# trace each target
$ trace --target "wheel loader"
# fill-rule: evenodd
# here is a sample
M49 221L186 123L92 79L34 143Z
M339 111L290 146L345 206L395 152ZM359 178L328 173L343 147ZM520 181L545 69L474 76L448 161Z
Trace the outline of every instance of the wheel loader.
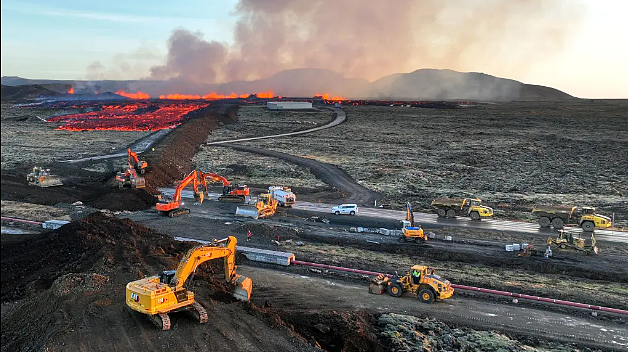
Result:
M45 169L36 165L32 170L26 177L28 184L38 186L43 188L48 187L63 185L60 177L55 175L50 175L50 169Z
M578 238L574 237L572 233L562 230L558 230L559 234L556 238L550 237L547 240L547 244L550 246L555 246L561 249L569 249L584 252L586 255L597 254L599 253L599 249L596 245L596 240L593 234L591 234L591 240L588 244L584 238Z
M449 298L453 295L454 291L449 281L444 279L439 276L434 274L434 269L423 265L415 265L411 267L412 272L408 272L403 276L399 276L397 273L391 278L382 274L372 279L369 288L369 292L375 294L382 294L385 292L394 297L400 297L407 292L411 293L417 297L421 302L430 304L437 300L441 300Z
M252 289L252 279L236 273L235 259L237 239L233 236L224 239L214 240L208 244L194 247L182 258L176 270L166 270L160 274L131 282L126 285L126 303L128 307L147 316L156 326L163 330L170 329L170 318L168 314L176 312L186 312L195 320L202 324L208 322L208 313L200 303L196 302L194 293L188 290L186 286L191 282L197 267L206 261L220 258L224 258L224 268L225 280L233 286L232 296L240 300L249 301Z
M237 206L235 215L239 216L250 217L257 219L266 217L274 215L276 212L278 204L278 201L272 197L270 193L263 193L258 196L258 201L252 206Z

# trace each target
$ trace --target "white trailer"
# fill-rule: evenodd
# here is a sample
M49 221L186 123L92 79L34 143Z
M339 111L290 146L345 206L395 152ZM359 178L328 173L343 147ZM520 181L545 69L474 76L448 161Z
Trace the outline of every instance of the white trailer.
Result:
M272 197L277 200L280 206L285 207L290 207L296 203L296 195L292 192L290 188L286 187L276 186L270 186L268 189Z

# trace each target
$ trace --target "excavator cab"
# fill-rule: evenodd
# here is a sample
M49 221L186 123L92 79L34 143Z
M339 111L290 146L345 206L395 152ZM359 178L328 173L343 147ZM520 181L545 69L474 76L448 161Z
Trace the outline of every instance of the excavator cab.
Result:
M170 285L174 276L175 276L176 272L176 270L164 270L159 276L159 281L162 283Z

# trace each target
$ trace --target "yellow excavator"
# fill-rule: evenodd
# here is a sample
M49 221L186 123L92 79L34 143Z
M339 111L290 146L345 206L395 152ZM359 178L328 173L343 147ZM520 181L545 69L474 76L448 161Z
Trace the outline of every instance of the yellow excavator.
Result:
M252 206L241 206L237 207L235 215L256 218L254 219L262 218L274 215L276 212L279 201L275 200L270 193L263 193L258 196L258 201Z
M235 257L237 240L233 235L225 239L215 240L208 244L195 247L189 250L180 262L176 270L167 270L158 275L145 278L128 283L126 287L126 304L132 309L146 315L155 325L163 330L170 330L170 322L169 313L182 311L186 312L195 320L202 324L208 321L208 313L201 304L195 301L194 293L186 288L199 265L206 261L220 258L224 258L225 281L234 285L233 296L237 299L246 301L250 299L252 288L252 279L236 273Z
M414 215L409 201L406 205L406 219L402 221L402 232L399 237L399 241L402 242L413 241L418 243L427 241L428 238L423 229L420 225L415 227Z

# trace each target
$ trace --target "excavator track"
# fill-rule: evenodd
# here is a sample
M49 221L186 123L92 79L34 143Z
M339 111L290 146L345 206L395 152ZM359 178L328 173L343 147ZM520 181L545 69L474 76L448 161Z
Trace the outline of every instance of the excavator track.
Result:
M154 315L149 315L148 317L151 322L159 328L165 331L165 330L169 330L171 326L170 318L168 314L162 313Z
M218 197L218 200L222 202L237 203L242 203L245 201L245 197L241 196L225 195Z
M191 305L191 307L187 312L188 314L192 316L194 320L198 321L201 324L205 324L208 320L208 314L206 310L202 305L197 302L196 302Z

